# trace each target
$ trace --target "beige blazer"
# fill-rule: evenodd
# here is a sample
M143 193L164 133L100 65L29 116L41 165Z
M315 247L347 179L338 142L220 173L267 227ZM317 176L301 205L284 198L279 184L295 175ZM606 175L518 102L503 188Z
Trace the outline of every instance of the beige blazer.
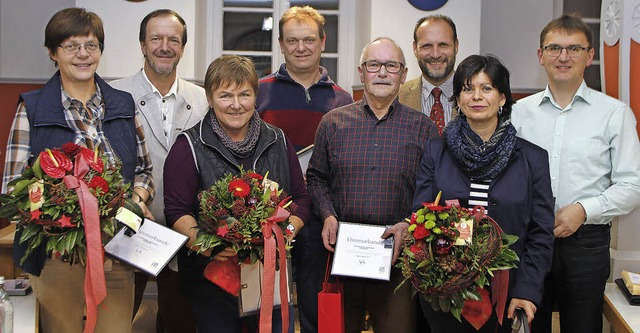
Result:
M405 82L400 88L398 96L399 102L405 105L418 111L422 111L422 104L421 100L422 88L422 77L420 76L412 80ZM457 116L457 112L455 109L451 109L451 118L449 119L453 119ZM423 112L428 115L430 114L430 110Z
M421 99L421 94L422 90L421 83L421 76L420 76L412 80L405 82L400 88L398 98L399 98L399 102L405 105L418 111L421 111L422 106Z

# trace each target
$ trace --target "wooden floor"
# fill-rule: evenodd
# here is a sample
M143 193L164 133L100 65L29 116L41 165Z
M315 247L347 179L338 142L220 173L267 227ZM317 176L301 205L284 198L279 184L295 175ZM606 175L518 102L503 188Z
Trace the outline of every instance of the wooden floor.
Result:
M157 309L157 293L155 283L149 282L147 289L145 292L145 297L142 302L141 306L134 320L132 333L156 333L155 329ZM559 324L559 318L558 313L553 313L553 333L560 333ZM296 333L300 332L298 320L296 320ZM374 332L370 329L367 331L362 332Z

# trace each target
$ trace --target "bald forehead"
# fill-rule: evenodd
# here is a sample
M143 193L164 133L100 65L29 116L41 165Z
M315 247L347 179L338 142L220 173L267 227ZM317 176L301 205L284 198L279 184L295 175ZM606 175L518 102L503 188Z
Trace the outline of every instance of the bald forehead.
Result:
M428 32L433 35L433 34L437 34L440 38L445 39L451 42L454 42L454 34L453 30L449 24L445 21L441 19L431 19L423 22L418 28L416 32L418 39L423 35Z
M391 60L400 62L406 64L404 55L402 49L398 47L395 43L390 40L386 39L380 39L369 44L363 51L361 63L365 61L372 60ZM389 58L387 59L381 59L383 58Z

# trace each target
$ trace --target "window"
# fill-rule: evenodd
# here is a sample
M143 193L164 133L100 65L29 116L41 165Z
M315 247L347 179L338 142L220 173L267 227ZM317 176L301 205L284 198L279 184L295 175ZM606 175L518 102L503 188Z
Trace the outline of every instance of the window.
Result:
M584 79L588 86L596 90L601 90L600 69L600 27L601 5L601 0L563 0L563 13L569 14L574 13L579 14L592 31L593 45L595 53L593 63L585 70Z
M202 59L196 59L202 69L196 69L203 75L209 63L220 55L233 54L247 56L253 59L259 76L267 75L277 69L284 60L278 44L278 22L283 13L291 6L303 6L308 5L317 9L325 18L325 31L327 38L325 51L322 56L321 65L327 69L331 78L338 83L342 81L346 84L349 80L350 69L356 67L347 55L354 53L353 44L341 39L346 39L347 34L340 34L341 29L346 26L350 15L355 11L355 0L349 0L271 0L212 0L200 5L203 15L202 20L207 23L202 26L208 29L206 33L205 48Z

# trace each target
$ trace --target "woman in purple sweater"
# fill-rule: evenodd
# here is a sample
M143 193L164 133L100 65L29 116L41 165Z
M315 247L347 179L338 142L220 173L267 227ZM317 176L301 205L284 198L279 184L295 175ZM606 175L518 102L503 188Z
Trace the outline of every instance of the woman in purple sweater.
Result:
M178 254L179 273L182 287L192 304L199 332L240 332L243 324L238 312L238 299L206 279L203 274L204 269L212 260L224 261L236 254L230 248L212 253L210 249L198 254L194 245L197 232L195 228L199 210L197 197L198 193L210 187L219 179L227 173L239 174L241 168L245 170L251 169L260 174L269 173L269 178L278 182L281 188L291 195L294 203L299 207L288 220L295 231L300 231L308 217L310 202L299 163L293 146L280 129L262 121L255 110L255 103L258 84L258 78L251 60L241 56L222 56L211 63L205 77L205 87L210 109L202 121L179 136L168 154L164 167L165 211L167 225L191 238ZM273 313L273 332L281 331L279 310Z

